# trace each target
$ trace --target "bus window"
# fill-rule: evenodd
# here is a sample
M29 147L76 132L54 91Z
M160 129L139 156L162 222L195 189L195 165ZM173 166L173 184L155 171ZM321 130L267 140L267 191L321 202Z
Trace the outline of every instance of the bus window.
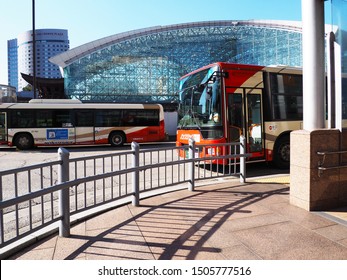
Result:
M283 120L301 120L303 117L303 97L301 96L293 96L277 95L273 95L273 109L274 119Z
M35 127L34 124L35 116L35 112L31 110L15 110L17 111L13 111L11 115L11 127L16 128L24 128Z
M243 112L243 108L242 93L234 93L232 94L228 94L228 101L229 123L229 137L230 141L239 141L241 133L242 135L243 133L243 120L244 116Z
M7 138L7 134L6 119L6 113L2 112L0 112L0 143L1 143L5 142Z
M36 112L37 122L37 127L43 128L54 127L72 127L73 125L72 115L70 114L70 110L39 110Z
M98 127L107 127L120 126L121 124L120 120L121 118L121 110L98 110L96 111L95 126Z
M122 119L121 121L122 125L127 126L133 126L138 124L135 124L136 119L137 115L137 114L136 110L125 110L127 111L123 111Z
M283 74L271 73L270 76L271 90L273 106L273 119L282 120L301 120L303 117L303 108L302 85L302 75Z
M342 112L342 119L345 120L347 119L347 78L345 77L343 77L342 80Z
M72 117L70 113L70 110L58 110L54 111L54 121L53 123L54 127L73 127L72 121Z
M133 110L129 112L135 116L135 119L132 125L141 126L158 126L159 124L159 111L157 110L145 110L137 112L135 110Z
M143 112L145 113L144 120L144 125L153 126L158 126L159 124L159 111L157 110L147 110Z
M75 116L76 116L75 121L75 126L78 127L87 127L94 126L94 112L89 110L88 111L84 110L77 110Z
M51 110L38 110L36 113L36 115L37 127L42 128L49 127L53 127L53 119L52 115L53 115Z
M5 127L5 121L6 117L5 119L5 113L2 113L1 111L0 116L0 126L1 128Z

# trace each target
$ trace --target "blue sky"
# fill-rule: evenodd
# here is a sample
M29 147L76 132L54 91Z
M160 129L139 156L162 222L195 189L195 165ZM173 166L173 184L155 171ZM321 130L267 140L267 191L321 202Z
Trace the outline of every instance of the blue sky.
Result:
M56 28L67 29L69 33L70 48L76 47L88 42L121 32L159 25L165 25L197 21L228 20L268 19L301 21L301 0L220 0L216 1L206 0L91 0L36 0L36 29L45 28ZM0 84L7 84L7 40L15 38L21 33L32 29L32 0L0 0L1 21L0 42Z

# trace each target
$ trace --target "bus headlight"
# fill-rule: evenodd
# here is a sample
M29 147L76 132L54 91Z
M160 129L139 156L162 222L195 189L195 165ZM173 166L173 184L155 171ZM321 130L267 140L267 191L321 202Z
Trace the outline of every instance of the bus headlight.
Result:
M207 154L214 156L220 156L223 154L221 153L222 151L221 147L211 147L207 149Z

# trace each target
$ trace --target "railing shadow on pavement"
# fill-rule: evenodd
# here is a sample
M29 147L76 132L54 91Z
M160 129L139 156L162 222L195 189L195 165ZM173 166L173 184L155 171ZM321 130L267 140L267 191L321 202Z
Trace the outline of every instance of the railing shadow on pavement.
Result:
M244 215L251 215L251 205L275 195L286 195L289 188L285 187L273 188L269 187L255 192L252 183L247 185L221 186L213 186L195 189L194 193L182 191L181 197L162 203L157 204L157 199L144 200L139 208L128 206L132 216L119 223L105 230L93 231L99 233L92 235L93 230L82 234L72 233L69 238L71 244L84 244L73 248L75 249L67 255L60 255L64 260L81 259L90 259L94 260L101 259L149 259L166 260L177 259L192 260L198 258L206 258L220 252L219 244L215 241L210 241L211 237L229 220ZM228 233L230 239L233 233ZM59 252L57 252L57 256L59 260ZM104 227L109 225L101 225Z

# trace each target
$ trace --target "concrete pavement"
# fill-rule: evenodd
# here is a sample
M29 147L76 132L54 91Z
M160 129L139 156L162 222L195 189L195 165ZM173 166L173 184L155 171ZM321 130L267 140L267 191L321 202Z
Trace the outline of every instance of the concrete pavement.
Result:
M197 188L193 193L185 190L163 194L142 200L140 208L127 205L106 212L73 226L70 238L64 238L53 235L14 255L9 259L50 260L111 260L115 259L152 260L181 260L194 259L217 260L229 259L248 260L276 260L305 259L309 260L332 259L347 260L347 218L343 217L347 209L341 211L342 216L326 213L308 212L289 204L289 185L268 181L251 181L243 186L236 180L216 181Z

